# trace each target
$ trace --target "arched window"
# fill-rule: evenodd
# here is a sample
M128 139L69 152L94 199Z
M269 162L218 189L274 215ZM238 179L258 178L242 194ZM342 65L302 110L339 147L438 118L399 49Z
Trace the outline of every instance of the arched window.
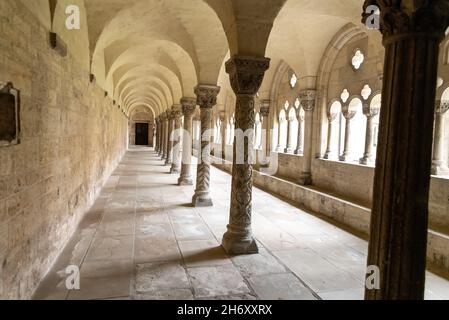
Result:
M377 114L373 119L373 159L375 160L376 158L378 142L379 126L379 113L377 113ZM375 109L380 110L381 106L381 94L376 94L371 101L370 107L373 111Z
M214 135L215 139L215 143L220 143L221 141L221 125L222 125L219 117L218 117L215 122L215 133Z
M230 119L228 124L227 137L228 144L231 145L234 143L235 127L235 118L233 114L232 117Z
M342 153L343 148L342 141L345 142L340 135L344 132L344 127L342 131L341 127L342 121L343 123L342 106L339 101L334 101L329 110L329 120L328 118L330 124L328 130L329 130L328 135L328 144L325 158L333 160L337 159L338 155Z
M297 146L298 128L298 121L296 115L296 109L292 107L289 111L288 116L288 121L287 123L288 127L287 134L289 134L289 136L287 136L287 146L289 150L286 152L291 153L292 153L296 150Z
M279 124L278 151L283 152L286 145L287 139L287 128L286 113L285 109L282 109L279 114Z
M359 159L363 157L365 147L366 125L366 118L363 113L363 106L362 101L358 98L353 98L349 103L348 111L346 115L351 114L350 127L351 129L349 137L349 146L345 146L346 138L346 119L343 114L340 120L340 154L344 154L346 150L345 151L345 147L350 151L350 153L345 161L350 162L359 162Z
M259 113L256 113L255 120L255 125L254 132L255 136L254 141L254 147L255 149L259 149L261 147L262 141L262 124L261 120L260 115Z

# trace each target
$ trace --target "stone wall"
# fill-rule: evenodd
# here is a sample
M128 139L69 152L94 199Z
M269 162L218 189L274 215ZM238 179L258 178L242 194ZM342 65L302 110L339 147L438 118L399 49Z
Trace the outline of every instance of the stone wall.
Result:
M76 228L79 221L98 195L104 183L116 166L126 149L127 118L105 96L103 91L89 81L89 73L79 68L79 64L69 50L67 58L60 57L48 44L48 28L41 24L21 2L14 0L1 0L0 5L0 82L11 81L21 94L21 141L19 145L0 149L0 298L30 298L38 283L49 269Z

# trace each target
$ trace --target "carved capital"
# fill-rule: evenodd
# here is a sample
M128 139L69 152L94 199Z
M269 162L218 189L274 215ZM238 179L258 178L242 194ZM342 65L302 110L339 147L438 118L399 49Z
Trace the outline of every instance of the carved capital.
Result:
M366 103L364 103L363 106L363 113L366 117L371 118L376 116L379 115L380 111L380 108L373 108L370 104Z
M366 0L364 4L364 10L362 22L365 23L372 17L372 13L368 12L367 8L370 6L377 6L380 10L380 30L384 37L407 35L408 34L421 34L442 39L446 30L449 25L449 0L443 0L408 1L402 0Z
M308 111L313 111L315 106L316 96L316 90L303 90L302 92L301 90L299 97L302 108L307 112Z
M171 115L171 119L174 120L179 119L181 118L183 114L182 113L182 107L180 105L176 105L172 107Z
M223 123L225 120L225 115L226 115L224 111L220 111L222 112L219 112L218 117L221 123Z
M266 101L262 101L262 104L260 108L260 114L264 117L266 118L269 117L270 109L270 101L268 100L264 100Z
M449 100L439 100L437 101L436 102L436 113L441 114L445 114L449 109Z
M349 108L349 105L344 105L342 108L342 113L346 120L350 120L353 119L357 112L356 111Z
M182 98L181 100L182 112L185 117L192 117L196 109L197 103L197 99L193 98Z
M241 56L235 56L226 63L226 71L230 76L231 86L236 94L243 94L254 95L258 92L263 80L265 72L270 67L270 59L266 58L249 57Z
M206 85L198 85L195 89L195 93L197 96L197 103L200 107L201 108L212 108L216 105L217 101L217 97L220 91L220 87L216 86Z

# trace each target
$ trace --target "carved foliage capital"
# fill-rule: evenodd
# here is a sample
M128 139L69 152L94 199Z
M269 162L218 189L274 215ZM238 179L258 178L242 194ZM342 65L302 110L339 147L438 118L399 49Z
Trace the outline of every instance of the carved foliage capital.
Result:
M192 117L196 109L197 104L197 100L194 98L182 98L181 100L182 112L185 117Z
M198 85L195 89L195 93L197 96L197 103L200 107L201 108L212 108L216 105L217 101L217 97L220 91L220 87L216 86L206 85Z
M375 108L371 107L371 105L367 103L364 103L363 106L363 113L366 117L371 118L376 116L379 115L380 111L380 109L379 108Z
M313 111L315 106L316 96L316 90L304 90L300 92L300 96L299 97L302 108L307 112L308 111Z
M236 94L242 94L255 95L258 91L262 83L266 71L270 65L270 59L266 58L249 57L241 56L235 56L226 63L226 71L230 76L231 86Z
M363 17L362 22L364 23L373 15L366 9L370 6L377 6L380 10L380 31L386 37L414 33L429 34L429 36L437 36L443 39L445 31L449 25L449 0L434 0L416 1L413 3L402 0L365 0Z
M349 105L344 105L342 108L342 113L346 120L350 120L353 119L357 112L354 110L350 109Z

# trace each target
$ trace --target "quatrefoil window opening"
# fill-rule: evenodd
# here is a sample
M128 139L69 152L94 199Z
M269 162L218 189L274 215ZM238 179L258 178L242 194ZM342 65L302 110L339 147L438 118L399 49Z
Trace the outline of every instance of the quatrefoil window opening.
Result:
M365 59L365 57L361 50L357 49L354 54L351 62L353 67L355 70L359 70L363 63L364 63Z

